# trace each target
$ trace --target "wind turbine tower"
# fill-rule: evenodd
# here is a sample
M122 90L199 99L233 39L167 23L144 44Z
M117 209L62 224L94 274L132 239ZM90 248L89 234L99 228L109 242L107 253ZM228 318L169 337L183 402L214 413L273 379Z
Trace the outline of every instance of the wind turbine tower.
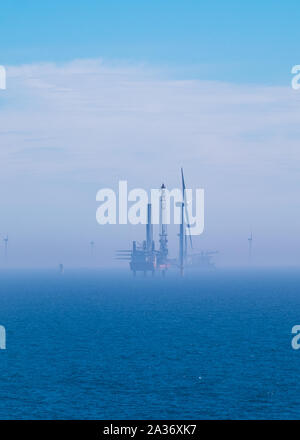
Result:
M248 257L249 265L251 265L252 261L252 245L253 237L252 232L251 230L250 237L248 239L249 246Z
M181 168L182 192L181 215L181 220L179 236L180 237L179 246L179 259L180 273L183 277L184 269L184 264L187 260L187 235L186 230L188 227L189 233L190 248L193 249L192 238L190 232L190 227L189 216L187 207L188 203L186 197L186 187L184 177L183 168ZM186 223L185 221L186 218Z
M94 245L95 245L94 241L91 241L90 243L91 255L92 259L94 256Z
M166 258L168 254L168 247L167 242L168 244L167 233L167 227L166 206L166 188L164 184L161 185L160 207L160 251L164 258Z
M5 260L7 259L8 247L8 236L7 236L3 239L4 243L4 256Z

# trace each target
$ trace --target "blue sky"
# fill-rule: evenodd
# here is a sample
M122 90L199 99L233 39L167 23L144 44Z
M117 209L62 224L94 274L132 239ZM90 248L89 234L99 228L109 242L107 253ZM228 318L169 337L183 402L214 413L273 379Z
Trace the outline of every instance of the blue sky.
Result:
M0 21L0 64L7 66L7 90L0 91L0 199L1 205L0 236L9 235L11 265L55 266L61 261L68 265L89 265L89 242L94 240L98 264L112 263L115 248L128 248L132 239L143 240L144 227L100 227L95 220L97 191L103 187L116 188L119 180L128 180L128 187L157 188L163 180L170 189L180 185L180 166L184 167L188 187L205 189L205 233L195 239L196 249L219 249L219 265L247 264L248 235L252 226L254 237L253 252L257 264L300 264L299 202L300 152L300 92L291 89L291 67L300 63L299 38L299 13L296 2L258 1L247 2L155 1L14 1L1 4ZM170 228L171 255L176 256L178 246L175 229Z
M0 51L2 64L17 64L44 61L64 62L76 58L88 58L101 57L109 60L142 62L151 64L164 65L174 69L174 75L250 83L285 84L290 82L290 68L299 61L299 27L300 9L297 1L255 0L248 2L241 1L159 0L143 1L139 0L97 1L58 1L44 2L36 0L17 0L2 2L0 16Z

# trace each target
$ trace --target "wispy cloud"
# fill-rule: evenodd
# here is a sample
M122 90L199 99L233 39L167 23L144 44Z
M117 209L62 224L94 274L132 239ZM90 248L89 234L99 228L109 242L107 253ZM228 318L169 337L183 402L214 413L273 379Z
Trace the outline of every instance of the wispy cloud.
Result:
M284 199L296 197L297 192L294 182L299 174L300 94L288 87L270 87L254 85L238 85L221 82L167 78L166 73L141 65L110 64L97 60L78 60L64 65L44 64L7 67L7 90L0 94L0 135L0 162L6 165L1 169L0 183L8 185L26 178L28 188L35 185L38 177L40 187L47 186L50 181L62 183L57 198L62 200L65 184L77 198L94 197L94 193L77 195L78 185L84 184L114 186L119 178L126 178L135 186L158 186L163 179L173 186L177 183L178 166L185 165L190 185L206 187L208 195L208 230L220 240L225 228L218 230L217 218L225 208L224 200L227 199L227 211L223 212L223 219L231 232L237 229L251 217L265 229L271 221L274 235L281 224L276 218L277 203L270 205L270 197L276 196L285 205ZM36 203L34 193L28 200L28 205ZM262 208L263 219L258 220L259 212ZM68 223L69 219L64 217L59 220ZM265 210L268 202L270 210ZM39 215L42 222L42 209ZM296 222L291 229L295 230Z

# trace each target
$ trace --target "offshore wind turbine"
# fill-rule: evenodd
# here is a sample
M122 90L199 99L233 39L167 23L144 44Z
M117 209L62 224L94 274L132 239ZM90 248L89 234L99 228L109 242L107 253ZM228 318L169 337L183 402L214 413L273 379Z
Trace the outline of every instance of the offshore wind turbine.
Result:
M179 261L180 273L182 277L184 273L184 263L186 263L187 255L187 237L185 225L185 218L187 223L186 225L189 231L189 237L191 249L193 249L192 238L190 232L190 224L188 211L187 206L186 192L186 188L183 170L181 166L181 172L182 192L181 215L181 220L179 234Z
M4 256L5 260L7 259L8 247L8 237L7 234L3 240L4 242Z
M252 262L252 244L253 238L252 229L249 237L248 240L249 245L248 252L248 260L250 266Z
M95 245L94 241L91 241L90 244L91 258L95 257L94 256L94 245Z

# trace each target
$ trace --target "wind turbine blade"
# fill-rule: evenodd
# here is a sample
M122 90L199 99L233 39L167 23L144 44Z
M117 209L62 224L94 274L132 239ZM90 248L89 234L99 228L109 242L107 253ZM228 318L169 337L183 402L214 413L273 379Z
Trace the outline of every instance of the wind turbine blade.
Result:
M182 166L181 168L181 172L182 182L182 187L183 197L184 199L185 188L186 190L185 184L183 170Z

